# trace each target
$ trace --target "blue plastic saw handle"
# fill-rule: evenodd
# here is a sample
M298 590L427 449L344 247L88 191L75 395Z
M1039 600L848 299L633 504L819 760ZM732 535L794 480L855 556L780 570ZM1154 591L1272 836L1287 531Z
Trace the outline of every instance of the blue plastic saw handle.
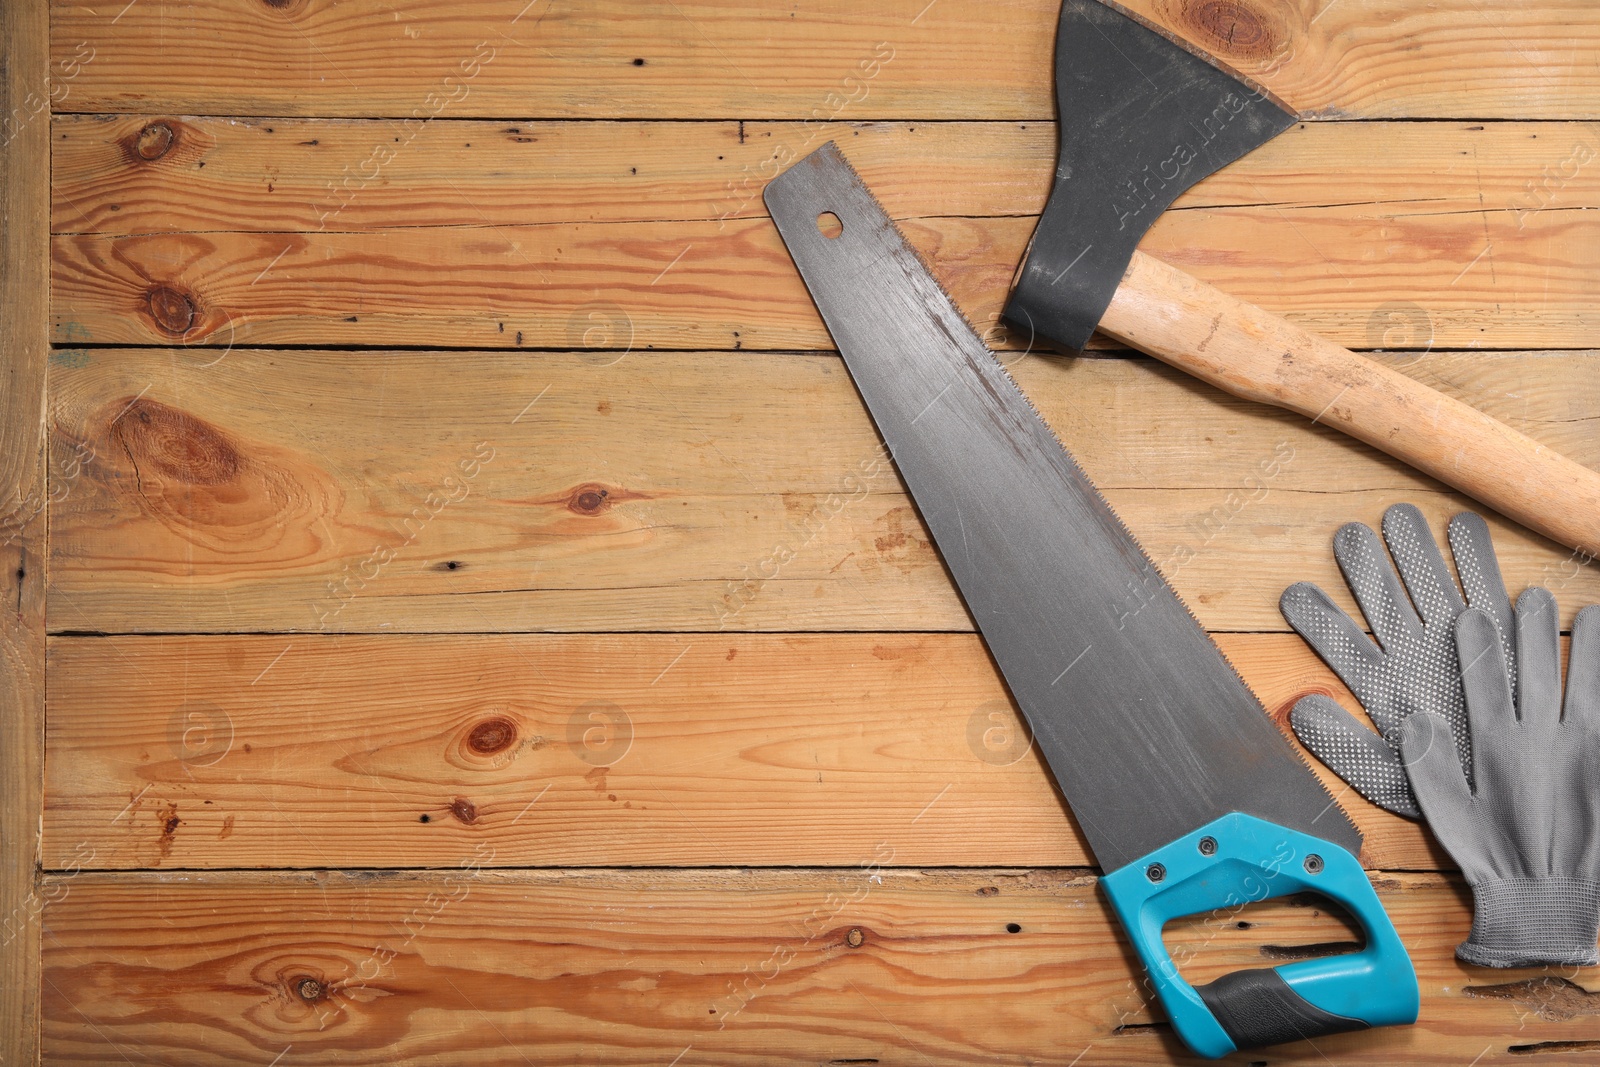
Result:
M1102 886L1132 942L1177 1034L1199 1055L1212 1059L1234 1051L1352 1030L1415 1022L1419 1009L1419 988L1412 962L1357 859L1338 845L1235 811L1103 877ZM1252 902L1310 891L1339 902L1361 926L1366 944L1357 952L1288 963L1280 967L1236 971L1197 989L1184 980L1162 941L1163 925L1176 917L1243 907Z

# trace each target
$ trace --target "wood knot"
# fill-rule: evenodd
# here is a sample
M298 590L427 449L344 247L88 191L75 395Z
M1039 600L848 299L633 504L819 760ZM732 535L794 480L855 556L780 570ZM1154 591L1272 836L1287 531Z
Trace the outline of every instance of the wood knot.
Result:
M1301 700L1312 695L1319 695L1335 699L1330 691L1324 688L1314 688L1298 692L1288 699L1268 711L1269 716L1283 729L1287 731L1291 729L1291 717L1294 707Z
M859 948L864 944L865 936L862 930L858 927L853 927L848 932L845 939L848 946L852 948Z
M591 516L601 514L610 507L611 492L607 487L593 483L587 483L574 489L569 496L566 506L574 513Z
M471 825L476 822L477 813L475 804L466 798L458 797L452 801L449 809L452 816L465 825Z
M322 999L326 992L326 988L321 981L313 977L306 976L301 978L294 984L296 991L302 1000L312 1002Z
M1272 57L1284 46L1288 35L1286 29L1277 23L1275 16L1241 0L1181 0L1175 21L1181 29L1191 31L1196 44L1208 50L1237 59L1263 60Z
M517 726L511 720L501 717L487 719L475 725L468 735L467 743L470 750L479 755L487 756L496 754L512 746L517 738Z
M156 472L173 481L193 485L217 485L233 481L238 477L242 463L239 453L223 434L202 419L149 397L135 397L126 402L113 427L113 435L136 463L148 463Z
M177 140L177 134L168 122L152 122L141 128L132 138L132 151L140 160L153 161L161 158L169 152Z
M175 336L182 336L188 332L197 317L197 308L191 296L169 286L157 286L147 293L148 308L153 319L164 331Z

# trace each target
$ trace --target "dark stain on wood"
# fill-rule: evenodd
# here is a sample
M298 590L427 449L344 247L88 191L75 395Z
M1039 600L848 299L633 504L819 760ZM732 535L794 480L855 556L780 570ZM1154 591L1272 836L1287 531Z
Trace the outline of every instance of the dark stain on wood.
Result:
M1555 1022L1564 1022L1579 1018L1600 1015L1600 993L1590 991L1565 978L1547 975L1522 981L1482 986L1467 985L1461 990L1464 996L1475 998L1508 1000L1542 1019Z
M1507 1051L1513 1055L1524 1055L1546 1053L1560 1053L1586 1051L1600 1051L1600 1041L1586 1040L1568 1040L1564 1041L1549 1041L1508 1046Z
M177 812L176 803L169 802L156 813L161 826L161 831L158 846L160 854L160 859L156 861L156 865L170 856L176 832L182 821Z
M1292 960L1311 959L1352 953L1360 950L1360 944L1352 941L1332 941L1302 945L1263 945L1258 949L1263 957L1274 960Z
M909 573L937 558L931 542L919 535L918 520L910 506L896 506L885 513L875 524L884 531L873 539L879 561L895 565L904 573Z

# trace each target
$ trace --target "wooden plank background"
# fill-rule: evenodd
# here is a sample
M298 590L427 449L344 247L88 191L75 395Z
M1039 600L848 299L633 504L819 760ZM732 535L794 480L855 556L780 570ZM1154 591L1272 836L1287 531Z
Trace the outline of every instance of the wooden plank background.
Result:
M474 867L495 854L469 852L446 874L204 873L51 879L62 898L44 1011L52 1059L103 1063L109 1048L171 1064L287 1061L380 1064L400 1062L505 1063L509 1045L548 1062L769 1064L774 1062L987 1064L1204 1062L1189 1058L1149 1009L1090 877L1063 871L900 869L875 864L898 853L888 841L871 845L848 870L495 872ZM1442 1047L1532 1046L1587 996L1573 982L1532 971L1486 972L1453 959L1462 889L1435 874L1381 878L1380 892L1422 975L1425 1016L1417 1027L1346 1035L1254 1054L1280 1064L1386 1064L1427 1061ZM1354 931L1301 902L1253 908L1249 918L1186 922L1167 931L1173 952L1202 954L1201 981L1237 967L1306 956L1303 944L1350 946Z
M0 37L4 51L0 74L0 286L5 326L0 332L0 571L5 610L0 615L0 848L0 1021L0 1064L30 1064L38 1060L41 927L46 888L41 881L40 836L45 685L47 543L51 485L47 472L46 369L49 348L48 301L48 168L50 112L67 73L49 64L47 19L41 4L7 4L0 8Z
M1191 1063L1159 1015L1093 887L1093 862L1041 764L759 200L766 179L835 138L1276 717L1311 690L1354 701L1283 623L1275 599L1290 581L1315 579L1353 610L1327 547L1336 526L1415 500L1437 527L1470 501L1332 430L1231 398L1109 345L1069 360L1003 328L997 317L1055 165L1050 59L1057 0L750 3L484 0L438 7L292 1L58 3L36 4L7 7L11 125L5 195L36 229L7 226L7 309L38 307L35 341L8 339L6 490L25 503L49 468L49 509L7 511L8 557L6 712L6 926L3 1063L376 1064ZM1144 241L1146 249L1478 406L1590 466L1600 467L1600 13L1580 0L1488 9L1472 0L1138 1L1134 9L1259 80L1301 112L1302 124L1184 195ZM1491 972L1452 958L1471 921L1469 895L1432 839L1327 780L1367 836L1363 857L1423 976L1420 1025L1238 1055L1237 1063L1578 1063L1600 1054L1600 970ZM1176 923L1167 938L1191 978L1338 949L1353 933L1309 900ZM1600 571L1563 548L1490 515L1508 584L1554 589L1565 618L1600 598ZM15 111L49 60L49 116Z

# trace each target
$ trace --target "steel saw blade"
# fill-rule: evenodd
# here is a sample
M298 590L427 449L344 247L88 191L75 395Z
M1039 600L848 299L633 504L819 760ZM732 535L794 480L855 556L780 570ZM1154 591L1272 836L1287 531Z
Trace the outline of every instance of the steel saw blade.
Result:
M831 142L767 184L764 200L937 545L1102 868L1112 871L1229 812L1244 812L1360 852L1361 836L971 326ZM826 212L836 217L843 230L829 237L818 224Z

